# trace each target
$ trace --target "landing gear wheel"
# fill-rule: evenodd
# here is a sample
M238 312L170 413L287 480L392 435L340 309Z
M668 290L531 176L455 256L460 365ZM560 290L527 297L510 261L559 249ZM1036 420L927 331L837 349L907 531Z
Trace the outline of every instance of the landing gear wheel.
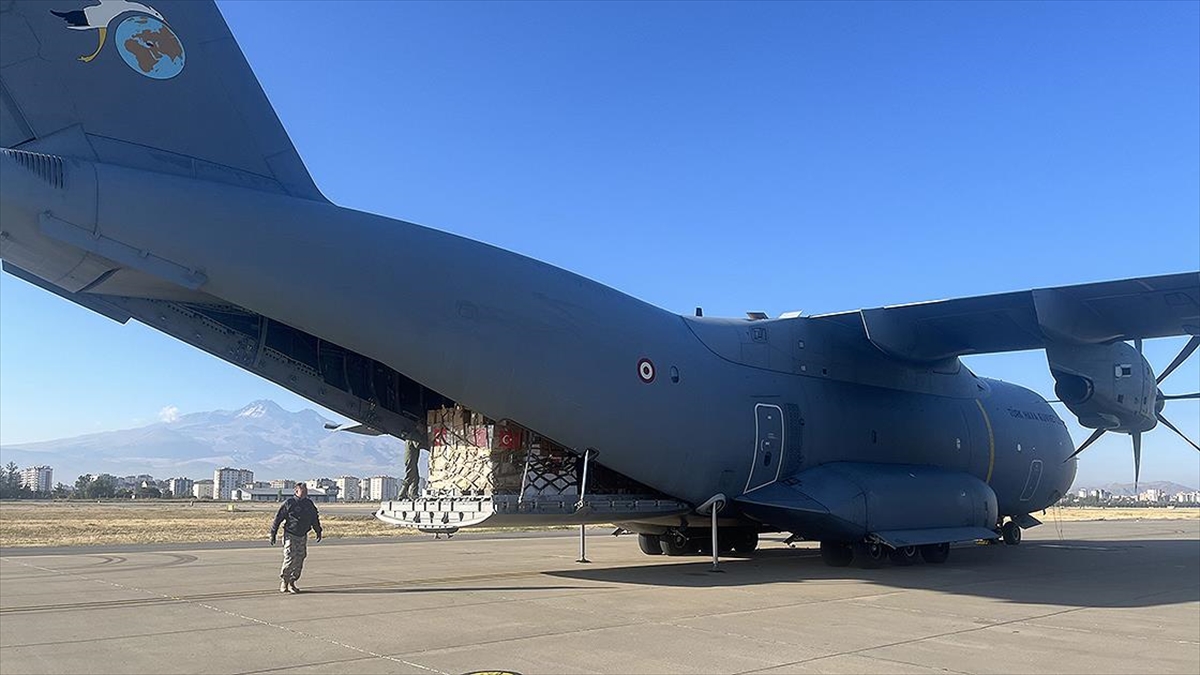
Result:
M660 542L660 538L658 535L646 534L638 534L638 542L641 552L647 555L662 555L663 551Z
M672 530L659 537L661 552L669 556L681 556L686 555L692 552L692 548L691 543L686 535L682 532L678 530Z
M739 553L748 554L756 550L759 542L759 533L755 530L747 529L738 532L736 536L733 538L732 545L733 550Z
M833 567L845 567L850 565L854 558L855 552L853 547L849 544L843 542L827 541L820 541L820 552L823 562L827 565Z
M920 547L920 555L925 562L933 564L942 564L947 560L950 550L950 543L936 544L924 545Z
M719 552L723 555L728 553L734 549L737 533L729 531L729 528L721 528L718 533L718 542Z
M1010 520L1002 526L1001 531L1002 537L1005 544L1014 546L1020 544L1022 537L1021 529L1014 521Z
M868 542L853 545L853 557L862 567L869 568L878 567L889 558L891 548L881 543Z
M918 560L919 554L917 546L906 546L899 548L890 550L889 556L893 564L900 566L910 566Z

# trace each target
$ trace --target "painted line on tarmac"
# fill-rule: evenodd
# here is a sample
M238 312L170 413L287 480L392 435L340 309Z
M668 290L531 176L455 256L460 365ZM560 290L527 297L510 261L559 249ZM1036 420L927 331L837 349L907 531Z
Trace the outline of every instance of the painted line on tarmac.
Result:
M399 663L438 675L452 675L443 671L417 663L378 653L323 636L310 633L235 612L230 611L202 602L183 597L160 593L146 589L88 577L80 574L60 571L16 560L7 559L5 560L30 568L63 576L75 577L87 581L110 586L123 590L138 592L175 602L196 606L239 619L284 631L303 638L318 640L371 657Z

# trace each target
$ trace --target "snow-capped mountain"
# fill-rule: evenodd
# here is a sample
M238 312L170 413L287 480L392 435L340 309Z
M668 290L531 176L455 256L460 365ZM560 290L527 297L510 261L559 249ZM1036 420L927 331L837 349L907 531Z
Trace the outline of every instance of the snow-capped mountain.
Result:
M21 466L44 464L54 467L54 481L72 484L78 476L89 472L122 475L149 473L158 478L176 477L211 478L213 469L224 466L252 469L260 481L276 478L306 479L347 474L363 477L377 474L402 475L403 442L389 436L373 437L325 429L327 420L311 409L288 412L270 400L259 400L237 410L222 410L181 415L172 420L132 429L91 434L64 439L0 447L0 464L14 462Z

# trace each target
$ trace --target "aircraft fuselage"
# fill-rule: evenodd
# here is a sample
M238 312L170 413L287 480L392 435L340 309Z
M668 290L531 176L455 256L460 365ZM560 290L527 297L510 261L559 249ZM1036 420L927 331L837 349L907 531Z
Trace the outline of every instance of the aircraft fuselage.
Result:
M1029 513L1052 504L1069 488L1075 472L1071 440L1062 422L1040 395L1015 385L978 378L957 361L918 365L888 358L867 341L860 326L818 317L752 321L681 317L554 266L445 232L320 202L190 178L64 158L64 185L56 186L21 168L6 154L0 200L4 259L52 282L80 276L116 245L139 255L121 263L177 282L357 351L493 419L510 419L578 451L595 450L597 461L663 492L696 504L719 492L735 497L807 468L838 461L930 465L969 473L992 486L1001 515ZM71 242L71 226L108 248Z

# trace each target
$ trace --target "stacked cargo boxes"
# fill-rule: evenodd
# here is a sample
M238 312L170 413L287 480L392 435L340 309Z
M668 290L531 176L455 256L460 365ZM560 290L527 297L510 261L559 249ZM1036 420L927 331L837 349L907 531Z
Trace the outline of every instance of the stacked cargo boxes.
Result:
M564 448L513 424L499 424L479 414L461 407L428 411L428 422L431 454L428 489L431 494L469 495L519 494L524 484L527 496L531 493L547 496L577 495L577 456ZM526 480L527 464L530 474Z

